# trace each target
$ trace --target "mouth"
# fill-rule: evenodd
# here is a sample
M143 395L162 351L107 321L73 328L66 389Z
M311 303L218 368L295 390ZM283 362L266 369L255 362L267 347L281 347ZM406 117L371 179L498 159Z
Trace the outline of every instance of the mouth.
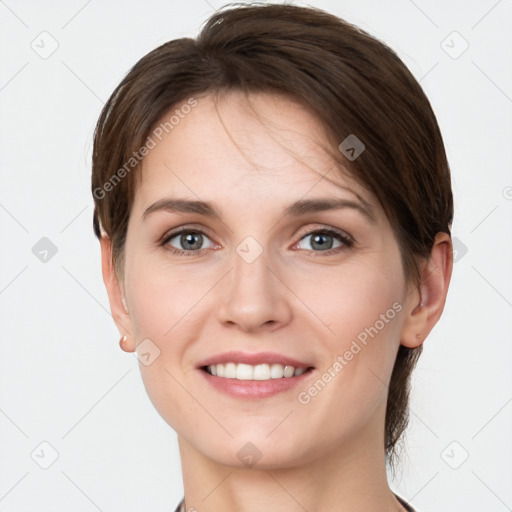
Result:
M217 391L235 398L250 399L259 399L269 397L292 389L308 378L311 373L315 371L315 367L300 360L282 355L267 352L255 354L236 352L232 351L212 357L200 363L197 368L204 377L207 384Z

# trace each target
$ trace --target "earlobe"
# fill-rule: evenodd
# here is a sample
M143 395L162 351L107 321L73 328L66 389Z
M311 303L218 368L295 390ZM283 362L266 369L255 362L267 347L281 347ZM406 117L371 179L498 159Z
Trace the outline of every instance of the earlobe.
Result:
M120 338L119 345L122 350L126 352L134 352L135 348L135 347L130 344L128 337L125 335Z
M132 324L122 286L117 277L112 261L112 248L111 239L106 236L102 236L100 242L101 247L102 269L103 280L107 291L112 316L119 331L123 341L121 348L127 352L131 352L135 350L134 339L132 333Z
M401 344L409 348L415 348L422 344L441 316L445 304L453 266L453 250L450 236L446 233L438 233L435 238L429 259L424 262L421 271L421 282L419 288L409 295L405 311L406 316L402 327L401 338Z

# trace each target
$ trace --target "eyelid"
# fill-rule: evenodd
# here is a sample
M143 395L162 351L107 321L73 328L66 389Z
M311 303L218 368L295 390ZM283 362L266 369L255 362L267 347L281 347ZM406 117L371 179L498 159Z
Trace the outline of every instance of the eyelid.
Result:
M188 231L200 233L206 235L210 237L211 230L208 228L202 225L187 224L187 225L177 227L169 230L160 238L159 243L164 244L168 242L171 239L180 234L184 232L190 232Z
M350 241L351 243L355 243L354 238L347 232L338 228L328 225L320 225L313 228L309 228L303 232L300 236L301 241L304 237L315 233L322 232L326 232L331 234L335 234Z

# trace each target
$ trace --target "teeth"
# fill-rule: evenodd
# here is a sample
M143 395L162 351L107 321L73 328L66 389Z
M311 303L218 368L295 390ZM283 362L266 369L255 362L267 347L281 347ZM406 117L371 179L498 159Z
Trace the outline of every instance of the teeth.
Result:
M254 369L253 366L245 364L238 364L236 367L236 379L241 380L253 380Z
M278 364L274 364L270 366L270 378L275 379L284 377L284 369L283 365Z
M295 368L291 366L286 366L283 371L284 378L285 377L292 377L294 374Z
M254 376L254 380L269 380L271 376L270 371L270 366L267 364L262 364L254 367L254 371L253 372Z
M259 380L261 381L273 379L286 378L302 375L306 370L305 368L296 368L290 365L274 364L262 364L253 366L246 364L229 362L224 364L211 365L207 366L207 370L211 375L219 377L241 380Z
M227 363L225 364L224 373L224 377L227 378L236 378L236 364L234 363Z

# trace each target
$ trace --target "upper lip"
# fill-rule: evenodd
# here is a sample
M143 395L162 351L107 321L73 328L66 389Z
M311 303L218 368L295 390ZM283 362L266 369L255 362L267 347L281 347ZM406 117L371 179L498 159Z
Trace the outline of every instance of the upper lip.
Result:
M229 363L229 362L246 364L255 366L261 364L281 364L298 368L302 368L306 369L313 366L309 364L288 356L270 352L265 352L251 353L236 351L229 351L209 357L197 365L198 368L212 365Z

